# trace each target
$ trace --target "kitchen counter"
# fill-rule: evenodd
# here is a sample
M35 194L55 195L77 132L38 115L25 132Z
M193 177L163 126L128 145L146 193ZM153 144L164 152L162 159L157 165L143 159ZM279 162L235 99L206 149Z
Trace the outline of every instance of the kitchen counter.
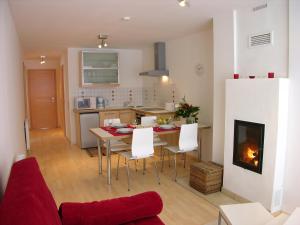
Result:
M73 112L76 113L80 113L78 114L85 113L101 112L110 111L114 111L127 110L131 110L141 114L153 115L170 114L174 114L174 112L168 111L163 108L157 107L105 107L107 108L97 109L74 109Z
M73 112L76 113L89 113L98 112L113 111L126 110L130 110L133 108L127 107L106 107L106 108L90 109L73 109Z

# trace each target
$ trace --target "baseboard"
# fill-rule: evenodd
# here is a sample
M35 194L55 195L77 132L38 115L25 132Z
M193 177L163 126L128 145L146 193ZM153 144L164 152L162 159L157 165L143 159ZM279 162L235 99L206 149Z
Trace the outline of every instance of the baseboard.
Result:
M221 192L233 199L241 203L247 203L251 202L251 201L236 194L230 191L225 188L222 187L222 188Z

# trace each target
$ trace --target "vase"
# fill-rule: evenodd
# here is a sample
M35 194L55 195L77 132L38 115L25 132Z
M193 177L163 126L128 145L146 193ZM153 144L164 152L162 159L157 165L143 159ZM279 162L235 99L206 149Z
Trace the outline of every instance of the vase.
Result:
M191 124L195 123L195 117L187 117L186 120L186 124Z

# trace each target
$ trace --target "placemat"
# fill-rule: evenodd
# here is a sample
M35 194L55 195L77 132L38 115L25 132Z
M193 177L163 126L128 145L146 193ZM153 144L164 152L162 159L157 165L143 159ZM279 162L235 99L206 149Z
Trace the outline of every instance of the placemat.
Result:
M107 127L102 127L100 128L108 132L114 136L123 136L127 135L132 134L132 132L130 133L118 133L117 130L119 128L115 128L110 126L105 126ZM134 130L134 127L130 125L127 125L127 128L133 128Z
M162 132L171 131L175 131L180 130L180 127L176 127L171 129L163 129L159 127L153 127L154 132Z

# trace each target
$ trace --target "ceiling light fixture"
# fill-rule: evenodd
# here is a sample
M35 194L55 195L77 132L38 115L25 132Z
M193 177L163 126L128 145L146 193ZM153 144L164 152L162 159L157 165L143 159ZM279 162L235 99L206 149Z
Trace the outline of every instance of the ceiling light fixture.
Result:
M186 0L177 0L179 5L182 7L188 7L189 6L189 2Z
M46 61L45 62L46 56L40 56L40 64L44 64Z
M125 16L121 19L124 21L128 21L132 18L128 16Z
M98 37L98 48L100 48L107 47L108 45L107 43L108 35L103 34L99 34Z

